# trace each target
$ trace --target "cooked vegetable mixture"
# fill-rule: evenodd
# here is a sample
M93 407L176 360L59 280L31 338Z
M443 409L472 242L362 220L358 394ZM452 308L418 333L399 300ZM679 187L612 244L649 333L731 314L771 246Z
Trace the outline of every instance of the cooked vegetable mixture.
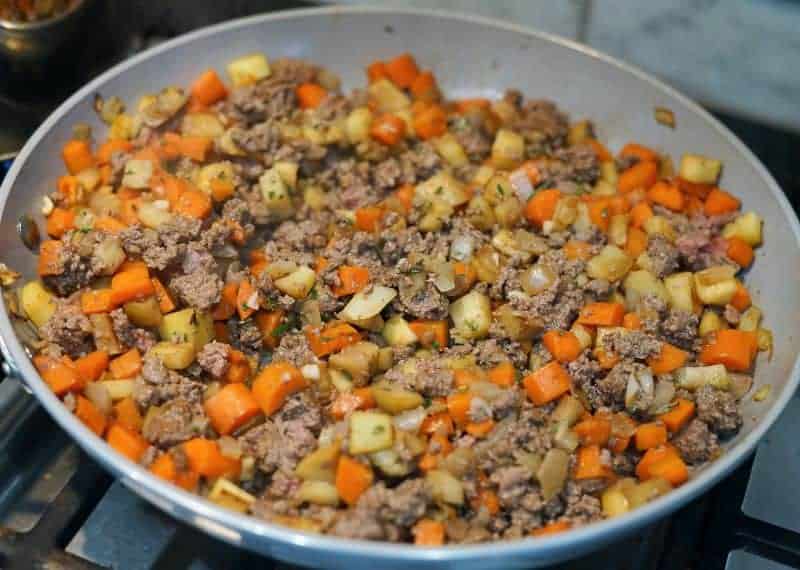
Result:
M96 142L85 124L62 147L66 173L43 206L48 237L39 250L39 280L26 283L11 300L28 327L36 368L68 408L111 447L166 480L235 510L290 526L344 537L435 545L547 535L627 512L685 483L696 469L721 455L720 442L736 434L743 422L738 403L750 391L756 353L771 349L771 337L738 274L750 265L762 238L762 220L718 185L723 164L712 158L686 153L675 170L669 157L634 141L612 154L587 120L572 122L555 104L508 90L502 99L445 100L433 75L407 54L367 67L368 86L343 95L336 75L309 63L253 54L228 63L226 79L208 69L187 89L172 86L127 105L118 98L96 98L96 109L109 131Z

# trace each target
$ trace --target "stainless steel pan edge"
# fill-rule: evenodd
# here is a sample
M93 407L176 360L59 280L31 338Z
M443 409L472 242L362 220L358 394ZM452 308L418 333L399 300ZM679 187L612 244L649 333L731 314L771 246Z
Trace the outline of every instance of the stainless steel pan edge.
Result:
M742 177L747 188L731 187L737 193L745 193L745 206L766 210L768 242L756 265L768 278L754 275L763 290L768 322L775 322L777 365L761 366L757 381L775 385L769 404L749 410L745 429L723 456L678 490L628 515L552 537L491 544L424 549L390 544L342 540L299 532L226 511L158 479L110 450L105 444L69 413L41 380L13 331L5 305L0 313L0 349L14 371L61 426L92 456L122 480L130 489L168 513L230 543L294 563L322 567L351 568L359 564L399 568L412 563L420 567L501 568L542 566L592 551L670 513L716 483L746 457L785 407L800 378L800 362L791 344L800 332L800 305L785 283L800 277L800 226L793 210L772 177L743 144L699 106L647 74L573 42L480 17L460 16L431 11L350 7L338 7L277 13L229 22L183 36L141 54L108 71L77 92L46 120L24 147L0 190L0 259L15 266L32 266L13 232L16 216L35 207L36 199L51 186L55 166L44 164L42 153L53 153L55 136L63 138L68 129L63 123L90 119L92 94L139 68L185 54L188 47L202 48L197 62L170 68L183 82L209 65L220 66L226 59L219 54L221 37L235 37L244 53L259 41L254 32L267 30L279 36L285 29L304 28L312 35L343 34L335 41L368 47L337 66L318 52L309 54L339 71L406 48L423 54L422 60L442 72L445 89L459 90L447 59L436 60L437 49L428 43L490 39L489 70L497 66L497 57L504 57L506 39L522 51L553 52L564 60L581 60L587 77L602 92L616 81L629 81L634 96L648 96L647 106L666 103L678 114L678 133L685 123L691 136L712 141L722 153L736 158L733 165L727 160L726 169ZM605 119L614 145L627 129L632 135L657 133L644 142L660 144L675 153L679 148L713 152L683 140L672 142L653 127L642 127L637 117L595 115L603 132ZM479 79L487 70L485 62L469 53L457 62L466 78L464 94L475 84L487 91L514 83L526 72L514 71L510 81L486 84ZM564 89L545 95L567 100L567 110L596 108L589 98L582 106L586 84L577 84L574 92ZM267 53L307 56L302 38ZM139 93L171 81L172 75L164 75L139 84ZM554 62L532 61L546 76ZM385 34L385 45L374 43L378 23ZM441 45L442 58L459 59L447 51L446 43ZM431 40L430 35L441 28L441 37ZM465 71L468 66L480 67L477 73ZM790 314L780 315L782 303ZM779 306L770 307L774 296Z

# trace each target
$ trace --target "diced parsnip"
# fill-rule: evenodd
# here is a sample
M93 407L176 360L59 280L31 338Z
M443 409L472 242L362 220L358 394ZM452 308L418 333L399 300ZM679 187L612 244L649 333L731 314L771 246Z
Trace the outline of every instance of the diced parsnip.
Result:
M500 119L503 124L507 124L512 122L519 115L516 106L511 102L504 99L499 99L491 102L491 106L490 107L493 113Z
M330 356L329 361L330 368L342 371L348 374L355 386L365 385L369 379L377 370L377 363L379 347L373 343L365 341L361 341L344 348L339 352Z
M618 486L615 485L605 490L601 496L601 504L604 514L608 517L612 518L627 513L630 509L629 501L623 492Z
M393 315L385 324L382 331L382 335L388 344L393 347L414 345L418 339L406 320L400 315Z
M575 222L573 224L574 231L589 231L594 225L590 217L588 205L583 202L579 202L577 209L577 214Z
M411 463L403 460L395 449L388 449L370 454L370 462L386 475L392 477L402 477L408 475L412 469Z
M577 207L579 200L578 196L563 196L558 200L552 219L554 230L561 231L572 225L576 220L578 212Z
M664 284L668 293L668 301L671 307L689 312L694 311L694 280L691 272L682 272L665 277Z
M703 312L699 325L699 335L703 337L709 334L725 328L723 321L719 314L711 310L707 310Z
M434 198L427 202L422 202L426 212L419 221L417 225L420 230L426 232L434 232L439 231L447 220L451 218L454 212L454 207L447 202L438 198Z
M771 359L773 347L773 338L772 331L768 329L763 328L759 328L756 332L757 336L757 342L758 350L762 352L767 352L770 359Z
M74 225L77 230L84 232L90 231L94 226L95 216L89 208L80 206L75 209L75 216Z
M100 183L100 173L98 168L93 167L91 168L85 169L77 174L76 177L79 183L85 190L90 192L96 189Z
M371 453L392 447L393 441L393 429L391 417L385 413L370 411L356 411L351 414L349 422L349 440L348 449L351 454Z
M216 141L216 149L222 154L228 156L246 156L246 152L243 150L234 142L231 129L227 129Z
M762 318L762 312L757 306L751 306L741 314L738 329L743 331L754 332L759 329Z
M121 201L117 195L115 195L111 186L102 186L90 195L88 199L89 206L96 215L105 215L116 216L120 211L121 205Z
M516 240L514 232L508 229L501 229L496 233L492 239L492 244L495 249L508 256L519 257L522 262L526 262L530 260L532 256L531 252L522 250Z
M88 315L92 326L92 332L96 348L106 352L110 355L120 354L123 350L113 330L113 323L110 316L104 313Z
M181 126L181 133L186 136L216 138L222 136L226 130L219 118L214 113L190 113L184 116Z
M109 129L109 138L115 140L129 140L135 138L138 134L141 128L142 124L140 119L126 114L121 114L115 117Z
M131 379L124 379L120 380L109 380L101 382L106 389L109 395L113 401L121 400L133 395L133 391L135 383L135 380Z
M487 164L482 164L477 170L474 175L472 182L477 186L482 187L486 185L491 178L495 175L496 171L492 166Z
M465 189L463 184L447 171L440 171L425 181L417 185L415 193L415 201L441 201L453 207L456 207L468 202L470 198Z
M484 294L473 290L450 305L450 315L453 321L456 332L464 339L479 339L485 337L488 333L492 316L490 299Z
M191 365L194 361L196 352L193 344L188 342L182 343L162 342L156 344L150 351L163 362L164 366L170 369L177 370L182 370Z
M594 345L594 332L592 328L578 323L575 323L570 330L577 338L583 350Z
M468 164L469 160L464 149L455 136L448 132L441 136L430 141L439 155L452 167L459 167Z
M41 327L48 321L55 311L56 305L53 295L38 281L31 281L21 288L19 295L20 304L25 314L36 327Z
M493 175L486 183L482 194L493 207L498 205L511 196L516 196L516 191L514 186L511 181L510 177L504 173L498 172Z
M582 120L574 123L569 127L567 139L568 143L572 146L584 143L589 139L594 138L594 131L592 123L588 120Z
M258 53L243 56L233 60L227 64L226 68L229 75L234 86L240 86L254 83L269 76L271 72L268 60L265 55Z
M298 489L295 495L298 500L317 505L328 506L337 506L340 499L335 485L329 482L323 481L304 481Z
M127 187L135 189L141 189L148 188L153 172L153 163L149 160L131 159L126 162L123 173L122 184Z
M491 153L491 160L494 167L502 169L510 169L514 167L524 159L525 149L525 145L524 138L516 132L506 129L500 129L496 134Z
M397 291L392 288L379 285L369 286L353 295L353 296L338 316L343 320L353 323L357 323L376 316L396 297Z
M641 270L631 271L626 277L623 284L625 292L625 299L626 305L629 310L634 310L639 306L643 298L647 295L654 295L665 301L669 301L669 296L668 289L665 284L649 271Z
M722 235L726 238L738 237L753 247L759 246L762 242L762 231L763 219L757 214L753 212L748 212L742 214L723 228Z
M600 178L609 184L615 189L618 181L618 173L615 162L612 160L610 161L604 161L600 163Z
M543 326L541 321L533 319L526 315L516 312L510 304L504 304L495 311L496 320L501 324L506 335L513 340L520 341L533 339L543 331Z
M345 133L348 140L353 145L370 140L370 129L373 118L373 112L367 107L357 107L351 111L345 121Z
M376 105L379 112L384 113L392 113L410 106L411 102L409 96L387 79L381 79L371 84L368 88L368 93L371 101Z
M656 477L627 488L623 491L629 502L630 509L635 509L672 490L672 485L665 479Z
M300 266L297 270L275 281L274 284L277 289L296 299L302 299L306 298L315 285L316 279L316 273L310 268L306 266Z
M138 301L131 301L125 304L123 308L130 321L136 326L144 328L154 328L160 326L162 319L162 315L158 301L154 295Z
M164 315L159 330L161 339L168 342L179 343L186 342L194 344L195 350L200 351L209 342L214 339L214 322L209 312L188 308Z
M225 478L218 478L208 496L209 500L215 503L232 510L243 513L247 512L252 504L255 502L256 498Z
M153 128L161 126L176 115L184 106L188 100L188 96L181 88L170 86L163 88L158 94L141 97L138 105L138 109L137 118L144 124Z
M422 406L424 401L421 395L414 391L392 386L391 384L379 382L373 386L372 391L373 396L378 407L387 412L393 415Z
M196 178L196 184L199 189L208 194L212 194L212 182L215 181L233 182L234 178L234 173L233 164L227 160L206 165L199 169Z
M595 184L593 188L591 193L596 196L613 196L617 194L617 189L616 184L613 184L603 179L599 179Z
M570 454L563 450L554 448L549 450L545 455L540 466L536 472L536 477L540 484L542 495L545 501L549 500L559 493L563 488L567 478L569 467Z
M628 229L630 218L629 214L616 214L611 216L608 231L609 242L621 248L625 246L627 242Z
M633 265L633 259L626 253L615 245L607 245L601 250L599 254L590 259L587 263L587 274L594 279L604 279L611 282L617 281L621 279L629 272Z
M676 373L676 385L680 388L691 390L695 390L703 386L708 385L721 390L729 390L731 383L728 374L724 365L719 364L708 366L684 367L679 369Z
M321 522L307 517L292 516L286 515L273 515L271 519L274 523L298 530L310 533L318 533L322 532L323 527Z
M488 200L482 195L476 195L470 201L467 207L466 216L469 222L478 229L485 231L490 230L496 222L494 211Z
M437 500L452 505L462 505L464 502L464 491L462 483L450 473L445 470L434 469L427 472L426 477L426 481L433 497Z
M168 210L169 204L164 200L156 201L140 201L137 215L142 224L147 227L153 229L157 229L173 219L173 214ZM167 207L162 207L162 203Z
M730 302L735 294L738 288L735 278L735 270L732 266L723 265L708 268L694 274L694 282L696 295L704 304L724 306Z
M300 461L294 471L298 477L306 481L322 481L332 483L335 481L335 474L337 462L340 454L340 443L337 441L330 444L321 446L306 456Z
M297 185L298 173L299 167L298 163L290 161L275 161L274 166L281 178L288 187L293 188Z
M303 200L306 205L314 211L318 211L324 209L328 204L328 195L322 187L318 185L306 185L303 191Z
M679 176L683 179L693 183L702 184L715 184L719 178L722 167L722 162L718 160L699 155L691 154L684 154L681 159L679 169Z
M669 242L674 242L677 236L673 227L669 220L663 216L655 215L646 220L643 225L644 230L648 236L657 235L663 235Z
M568 395L561 399L553 412L552 419L553 423L558 424L563 423L570 427L576 423L586 411L580 400L574 396Z

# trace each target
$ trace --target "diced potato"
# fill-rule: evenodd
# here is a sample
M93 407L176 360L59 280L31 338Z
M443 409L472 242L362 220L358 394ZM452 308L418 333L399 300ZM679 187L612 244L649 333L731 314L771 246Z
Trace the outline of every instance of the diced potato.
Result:
M228 73L234 86L240 86L254 83L269 76L271 72L268 60L265 55L258 53L254 53L237 58L228 63L227 68Z
M373 343L365 341L361 341L344 348L339 352L330 356L329 361L330 368L340 370L348 374L355 385L360 386L365 385L369 379L377 370L377 363L379 347Z
M157 201L144 201L140 202L137 214L139 219L143 225L152 229L157 229L173 219L173 215L169 210L169 203L165 200L159 200Z
M393 428L391 418L388 414L372 411L354 411L350 417L349 424L349 442L348 446L349 452L353 454L370 453L390 448L393 443Z
M525 149L525 145L524 138L517 133L507 129L501 129L497 131L491 152L491 160L494 167L502 169L511 169L524 159Z
M116 140L129 140L135 138L138 134L142 124L141 121L136 118L126 114L121 114L115 117L109 129L109 138Z
M719 364L708 366L684 367L679 369L676 373L675 377L677 386L684 389L693 390L697 389L705 385L709 385L715 388L723 390L729 390L731 383L728 374L724 365Z
M234 178L234 173L233 164L227 160L206 165L199 169L196 179L196 184L199 189L208 194L211 194L212 190L211 186L213 181L224 181L233 182Z
M298 500L318 505L329 506L337 506L340 500L336 486L330 482L322 481L304 481L297 490L295 496Z
M466 214L467 220L478 229L483 231L490 230L496 222L494 210L488 200L483 195L476 195L470 201L467 207Z
M122 348L113 330L113 323L110 316L104 313L88 315L92 326L92 332L96 348L106 352L110 355L116 355L123 352Z
M735 277L735 270L732 266L723 265L708 268L694 274L694 280L695 290L698 298L705 304L724 306L730 302L738 289Z
M648 480L627 488L623 491L628 499L630 508L635 509L672 490L672 486L667 480L660 478L653 478Z
M188 308L164 315L159 330L161 339L168 342L179 343L187 342L192 343L198 353L209 342L215 338L214 329L214 322L209 312Z
M741 314L738 329L744 331L755 332L759 329L762 318L762 312L757 306L751 306Z
M392 113L410 106L411 102L409 96L387 79L381 79L369 85L368 92L371 101L375 103L379 112L384 113Z
M627 513L630 509L630 504L627 498L623 492L618 486L614 485L603 492L601 496L601 504L604 514L611 518Z
M477 186L484 187L493 176L495 175L496 171L493 167L487 164L484 164L479 167L475 173L473 178L472 183Z
M563 488L566 481L569 469L569 462L570 454L563 450L552 448L546 453L543 460L536 473L536 477L540 484L542 495L545 501L549 500L559 493Z
M305 481L321 481L332 483L335 481L335 473L338 460L340 453L340 443L337 441L331 444L320 446L301 460L295 469L296 475Z
M612 160L608 161L604 161L600 163L600 178L604 181L610 185L615 189L617 185L618 179L618 173L615 162Z
M168 368L174 370L182 370L191 365L194 361L196 352L194 344L188 342L180 343L162 342L156 344L150 351Z
M56 303L52 294L38 281L31 281L21 288L19 295L20 304L25 314L35 326L41 327L48 321L55 311L56 307Z
M373 112L367 107L357 107L351 111L345 121L345 133L349 142L354 145L360 143L370 140L370 129L373 118Z
M393 347L404 346L414 345L418 340L416 335L410 327L407 321L400 315L393 315L385 324L382 331L382 335L388 344Z
M122 183L124 186L135 189L141 189L148 188L153 172L153 165L150 160L130 159L125 165L123 174Z
M185 92L179 87L168 86L164 88L155 95L147 95L141 98L138 104L138 112L136 118L146 125L153 128L159 127L175 116L184 106L189 99Z
M218 478L208 496L209 500L232 510L243 513L247 512L252 504L255 502L256 498L225 478Z
M577 215L573 225L574 231L587 231L594 227L594 224L591 219L588 206L585 202L579 202L577 206Z
M216 139L216 149L222 154L228 156L246 156L246 152L240 148L238 146L234 141L232 135L232 130L228 128L221 136Z
M699 334L702 338L709 334L725 328L722 319L719 314L711 310L707 310L703 312L699 325Z
M275 281L274 284L277 289L296 299L302 299L306 298L316 283L316 274L311 268L304 266L300 266L297 270Z
M579 200L577 196L563 196L558 201L552 219L553 229L556 231L561 231L567 228L573 224L577 218L578 212L578 204Z
M491 110L501 121L504 125L510 123L516 119L518 115L517 109L513 103L504 99L499 99L491 102Z
M314 211L318 211L324 209L328 204L328 198L327 194L323 188L317 185L307 185L303 191L303 200L306 205Z
M396 297L397 291L392 288L379 285L374 285L368 287L354 295L345 307L339 314L340 318L349 322L359 322L376 316Z
M595 279L604 279L611 282L617 281L623 278L629 271L633 265L633 261L629 255L619 248L613 245L607 245L601 250L599 254L590 259L587 263L586 270L588 275Z
M329 369L328 372L331 383L335 389L342 393L347 393L352 391L354 387L353 383L349 376L343 371L336 369Z
M501 324L506 335L513 340L519 341L532 340L543 332L543 324L538 320L530 318L529 316L515 311L511 305L505 304L500 307L494 312L497 319Z
M726 238L738 237L753 247L759 246L762 242L762 231L763 219L757 214L752 211L742 214L723 228L722 235Z
M609 225L608 236L610 243L621 248L625 246L627 242L628 229L630 218L629 214L616 214L611 216Z
M669 220L663 216L655 215L644 221L643 228L649 237L656 234L664 236L669 242L674 242L677 236L673 227Z
M453 207L456 207L468 202L470 198L464 188L463 184L447 171L441 171L416 186L415 202L434 201L441 201Z
M440 137L430 140L439 155L452 167L459 167L468 164L469 160L464 149L455 136L448 132Z
M574 396L564 396L559 402L553 412L552 419L555 424L564 423L570 427L576 423L586 411L580 400Z
M186 136L215 138L220 137L225 133L225 128L216 114L201 112L199 113L189 113L184 116L181 126L181 133Z
M129 319L134 325L144 328L154 328L160 326L162 319L162 315L159 304L154 295L141 300L128 302L123 307L126 314Z
M435 500L452 505L462 505L464 502L464 491L462 483L450 473L445 470L434 469L427 472L426 477L426 481Z
M285 182L277 169L273 167L263 173L259 180L259 184L263 200L271 213L282 219L290 216L294 209L291 198L289 187Z
M568 144L572 146L584 143L589 139L593 139L594 137L593 126L590 120L581 120L570 125L567 137Z
M120 400L132 396L135 383L134 379L123 379L121 380L109 380L101 382L111 398L114 401Z
M275 161L274 166L281 178L288 187L292 188L296 187L298 178L299 164L291 161Z
M413 467L409 462L403 460L395 449L388 449L370 454L370 462L386 475L392 477L402 477L408 475L411 471Z
M671 307L689 312L694 311L694 281L692 273L688 272L682 272L665 277L664 284L668 293L668 301Z
M407 138L415 136L413 116L410 106L397 111L393 113L396 117L400 118L405 124L405 137Z
M81 187L90 192L96 189L100 183L100 174L99 169L92 167L84 170L78 173L76 177Z
M629 310L633 310L637 308L645 296L650 295L654 295L665 301L669 301L669 294L666 285L648 270L639 270L631 271L626 277L623 284L625 292L625 297L626 305Z
M373 397L379 408L391 414L396 414L419 407L424 403L421 395L415 391L393 386L387 383L378 383L373 386L372 391Z
M532 256L531 252L521 250L516 240L514 232L508 229L501 229L496 233L492 239L492 244L495 249L508 256L512 256L519 257L524 263L530 260Z
M418 227L421 231L428 232L434 232L439 231L447 220L451 218L454 212L454 208L445 200L435 198L423 204L426 209L424 214L418 223Z
M583 350L594 345L594 330L590 327L577 323L575 323L570 330L577 338Z
M98 215L105 215L116 216L120 211L121 205L121 201L117 195L113 193L113 188L110 186L102 186L94 192L90 194L88 201L90 208Z
M450 305L449 311L458 335L465 339L479 339L485 337L488 333L492 318L491 303L488 297L484 294L473 290Z
M679 169L679 176L685 180L693 183L702 184L715 184L719 178L722 167L722 162L718 160L699 155L691 154L684 154L681 159Z

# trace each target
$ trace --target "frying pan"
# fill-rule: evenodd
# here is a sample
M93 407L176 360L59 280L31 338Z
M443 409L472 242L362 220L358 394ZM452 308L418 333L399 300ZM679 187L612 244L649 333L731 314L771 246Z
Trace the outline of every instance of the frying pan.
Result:
M78 444L134 492L175 517L229 543L296 564L342 568L371 567L513 568L541 566L583 554L617 540L672 512L713 485L751 453L757 443L781 412L797 386L799 360L793 342L800 337L800 296L790 284L800 280L800 227L791 207L772 177L739 140L696 104L650 76L578 44L516 26L473 17L415 10L338 7L279 13L238 20L191 33L143 53L106 72L71 97L42 124L21 152L3 185L0 200L0 260L31 278L35 276L35 258L19 240L15 226L20 216L38 209L39 199L52 189L63 168L58 155L74 124L83 121L104 132L92 109L92 97L98 92L132 101L140 94L166 84L187 84L209 65L221 69L226 61L256 50L270 55L308 58L340 73L346 87L364 84L364 65L408 50L435 71L445 91L452 96L498 97L506 87L516 86L529 96L554 99L574 117L595 119L601 137L614 149L633 139L676 156L691 150L724 160L724 186L743 199L744 209L756 209L765 219L766 241L747 280L775 335L774 357L759 361L755 385L771 384L770 398L760 403L744 399L744 427L725 447L725 453L679 489L627 515L550 537L489 544L422 549L403 545L350 541L300 532L227 511L157 479L114 452L70 414L40 378L14 332L5 304L0 312L0 346L10 374L19 379ZM669 129L654 122L653 108L668 107L674 112L678 128Z

